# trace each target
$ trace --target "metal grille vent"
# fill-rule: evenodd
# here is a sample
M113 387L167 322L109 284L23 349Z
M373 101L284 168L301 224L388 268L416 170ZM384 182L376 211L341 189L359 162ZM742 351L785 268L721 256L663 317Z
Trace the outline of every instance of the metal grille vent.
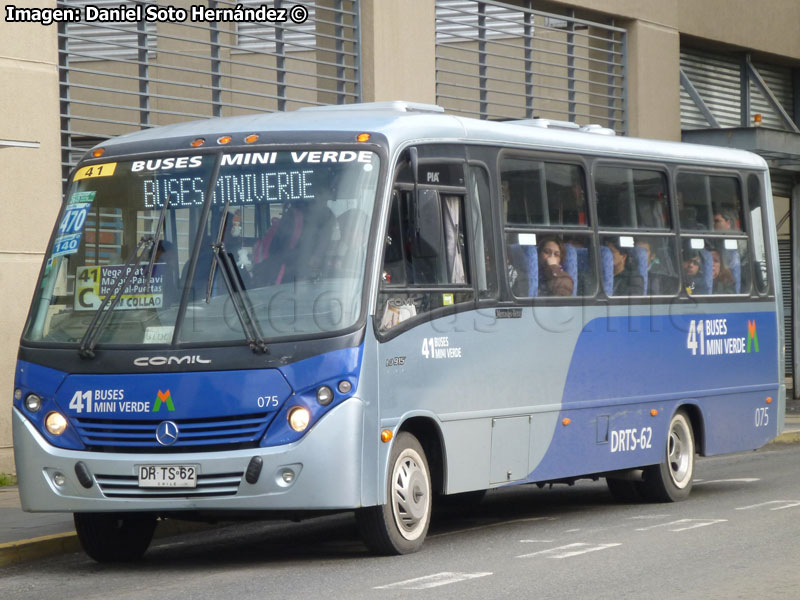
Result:
M59 69L62 139L62 172L63 182L85 149L110 137L146 128L194 119L296 109L302 106L361 102L359 1L355 0L312 0L302 3L310 15L304 23L281 23L193 22L188 18L183 22L87 22L59 24ZM58 7L83 7L90 4L103 8L146 6L155 0L57 0ZM244 3L289 9L296 4L287 0L251 1ZM210 0L204 5L211 9L233 9L238 3L232 0ZM188 10L194 1L178 0L169 5Z
M681 69L691 82L721 128L742 127L742 83L743 55L721 54L683 48L680 54ZM791 111L793 104L793 97L791 69L778 66L754 62L753 66L784 110ZM787 129L786 122L755 82L748 79L750 102L750 110L746 120L749 127L753 122L753 114L762 114L762 126L782 130ZM683 130L707 128L711 125L682 85L680 93L681 103L681 126Z
M197 488L138 488L138 476L102 475L95 475L95 479L101 492L108 498L133 498L137 499L154 498L212 497L227 496L235 495L241 483L243 472L208 474L198 474Z
M555 15L495 1L436 0L436 102L451 112L487 119L511 119L546 118L584 123L597 123L624 134L627 126L626 103L626 31L610 23L606 24L575 18L573 11L568 15Z
M788 239L780 239L778 243L781 277L781 283L783 302L785 341L786 352L785 355L785 373L787 377L793 376L793 354L794 352L792 342L793 323L792 304L793 293L792 284L792 242Z
M170 419L160 418L152 420L118 421L107 419L73 418L73 423L84 444L90 449L100 451L148 452L157 451L198 451L231 448L255 447L262 437L274 413L259 413L231 417L202 419ZM156 428L163 420L171 420L179 427L179 438L173 445L165 447L158 444L155 434Z

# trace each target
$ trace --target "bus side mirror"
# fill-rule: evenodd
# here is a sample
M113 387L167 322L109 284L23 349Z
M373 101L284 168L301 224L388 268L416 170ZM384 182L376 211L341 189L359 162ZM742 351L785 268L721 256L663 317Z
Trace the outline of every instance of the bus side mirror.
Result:
M430 189L419 189L415 197L416 208L415 212L416 222L414 241L412 247L413 256L430 258L440 256L444 245L444 236L441 205L438 191Z

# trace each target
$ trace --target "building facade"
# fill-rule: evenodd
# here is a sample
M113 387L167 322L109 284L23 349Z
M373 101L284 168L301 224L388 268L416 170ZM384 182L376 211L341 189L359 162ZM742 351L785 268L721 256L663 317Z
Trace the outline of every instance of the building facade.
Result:
M293 109L306 105L397 100L437 103L454 113L489 119L541 117L604 125L622 135L738 146L761 154L770 164L779 230L788 333L800 299L791 294L800 269L800 217L800 151L800 4L795 0L534 0L310 0L303 2L244 0L241 8L303 8L306 18L279 24L208 19L167 21L126 20L44 24L15 22L6 12L0 26L0 136L2 218L0 222L0 334L7 342L0 350L0 389L12 393L17 344L68 173L86 149L110 136L182 120ZM140 10L191 9L190 0L21 1L15 5L21 9L139 6ZM14 472L10 411L0 412L0 473ZM796 339L787 335L787 372L794 373ZM234 1L206 0L207 8L235 10Z

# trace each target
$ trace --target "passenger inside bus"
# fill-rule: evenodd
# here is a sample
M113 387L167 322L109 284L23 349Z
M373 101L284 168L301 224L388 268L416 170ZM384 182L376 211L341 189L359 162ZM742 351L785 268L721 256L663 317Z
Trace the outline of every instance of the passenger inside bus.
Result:
M539 296L571 296L574 288L574 282L571 276L564 270L562 263L566 254L566 248L562 241L551 236L541 241L539 247Z
M646 264L646 277L645 294L650 295L672 295L678 290L678 278L677 273L673 267L674 262L671 258L668 242L665 238L638 237L634 246L644 252L639 259Z
M684 250L683 258L684 283L687 294L692 295L703 295L709 293L709 288L706 280L703 257L700 251L689 248Z
M726 264L722 254L719 249L710 249L712 260L712 294L729 294L738 293L737 288L732 270Z
M631 257L628 249L619 247L618 242L613 238L607 238L604 243L610 251L612 258L613 277L612 296L633 296L644 295L644 279L638 272L635 262L635 258Z
M740 229L737 223L738 221L738 216L735 209L724 207L714 210L713 221L714 229L718 231L739 231Z

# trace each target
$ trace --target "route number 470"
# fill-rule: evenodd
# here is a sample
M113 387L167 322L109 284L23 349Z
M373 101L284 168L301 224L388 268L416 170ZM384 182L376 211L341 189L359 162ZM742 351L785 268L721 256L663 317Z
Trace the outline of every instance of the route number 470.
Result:
M693 356L697 354L698 346L699 345L700 354L704 356L704 329L702 320L696 321L691 319L687 339L687 348L691 351Z

